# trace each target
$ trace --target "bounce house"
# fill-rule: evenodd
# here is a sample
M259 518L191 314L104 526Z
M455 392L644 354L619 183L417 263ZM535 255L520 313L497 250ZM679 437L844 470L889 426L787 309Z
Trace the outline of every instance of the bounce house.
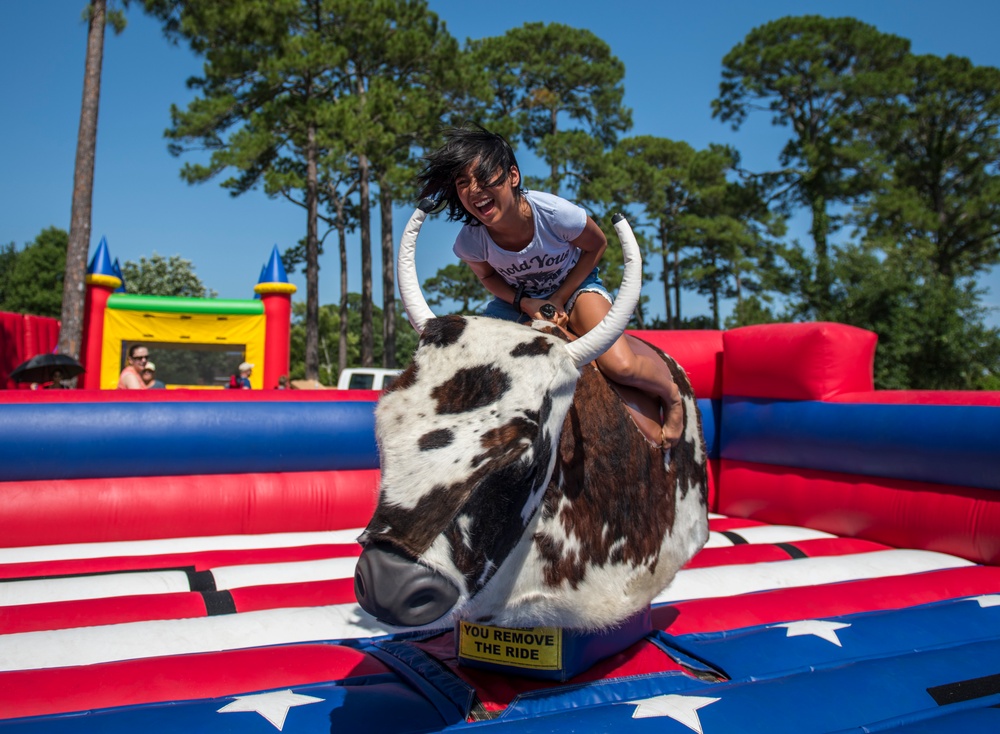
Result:
M84 389L116 389L129 345L139 343L147 345L159 365L158 376L166 379L168 387L221 388L240 362L248 362L257 366L250 378L252 388L275 388L281 375L288 375L291 296L297 288L289 282L276 245L255 286L256 299L208 299L127 294L123 292L121 271L112 263L106 240L102 238L88 268L81 362L87 370L77 384ZM176 365L173 376L162 368L165 362Z
M356 539L376 504L380 464L373 431L375 393L355 391L247 391L220 401L198 391L159 391L156 396L78 391L0 395L0 732L224 731L265 732L595 731L801 734L853 732L992 732L1000 729L1000 393L873 390L874 333L834 323L800 323L712 331L636 333L675 357L691 377L703 422L710 467L709 542L653 602L650 634L566 681L548 681L462 666L453 628L389 628L360 610L353 593ZM544 637L525 633L504 641L514 655L546 644Z

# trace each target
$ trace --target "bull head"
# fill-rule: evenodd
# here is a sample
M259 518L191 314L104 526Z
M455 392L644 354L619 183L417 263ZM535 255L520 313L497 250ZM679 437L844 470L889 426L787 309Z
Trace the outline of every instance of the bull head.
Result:
M364 547L356 569L355 592L363 609L394 626L420 626L449 616L518 625L565 621L567 609L554 609L541 590L546 584L535 541L542 499L552 478L563 428L582 368L610 347L626 328L641 291L641 257L628 223L618 214L614 224L624 250L625 271L619 295L602 324L572 342L545 321L531 326L482 317L434 317L419 288L414 261L416 237L431 206L422 202L407 224L398 253L399 290L408 318L421 336L412 364L383 396L376 411L376 436L380 450L381 484L377 510L359 541Z

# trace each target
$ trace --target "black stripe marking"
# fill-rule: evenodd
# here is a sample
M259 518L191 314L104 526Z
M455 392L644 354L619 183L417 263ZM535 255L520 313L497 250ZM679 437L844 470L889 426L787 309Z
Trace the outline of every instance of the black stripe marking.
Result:
M731 540L732 544L735 545L748 544L748 542L745 538L734 532L730 531L721 531L721 534Z
M972 700L1000 693L1000 673L928 688L927 691L936 702L940 706Z
M808 558L809 556L800 549L794 545L789 543L776 543L775 546L786 552L791 558L795 559Z
M197 571L193 568L189 568L184 570L186 571L191 591L201 592L216 591L217 588L214 577L211 571Z
M218 590L201 591L206 608L208 616L212 616L228 614L233 614L237 612L234 600L231 594L228 590L216 591Z

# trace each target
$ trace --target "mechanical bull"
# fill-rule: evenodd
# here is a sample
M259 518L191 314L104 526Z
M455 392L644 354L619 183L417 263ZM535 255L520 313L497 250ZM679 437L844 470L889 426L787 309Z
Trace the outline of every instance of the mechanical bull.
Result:
M541 320L529 326L482 317L434 317L420 292L414 264L415 240L427 212L416 210L399 245L400 298L421 338L412 363L381 399L375 413L381 465L381 485L377 509L359 541L364 547L355 574L355 592L363 609L392 625L414 626L460 619L510 627L555 626L584 630L608 629L645 608L708 539L706 452L694 394L683 370L662 353L681 392L686 421L681 442L670 451L652 444L639 432L627 407L592 362L623 333L640 294L641 260L631 229L620 215L614 223L625 252L625 276L618 296L604 323L572 342L557 327Z

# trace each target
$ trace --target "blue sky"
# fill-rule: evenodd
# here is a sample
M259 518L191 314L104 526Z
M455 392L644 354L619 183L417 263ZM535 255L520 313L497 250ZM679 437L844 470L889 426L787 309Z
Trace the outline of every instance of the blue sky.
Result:
M711 117L710 102L717 95L722 57L754 27L787 15L851 16L911 40L914 52L966 56L976 64L1000 66L1000 4L994 0L847 0L821 2L813 0L703 0L699 2L668 0L513 0L487 5L455 0L430 0L429 4L459 40L497 35L529 21L556 22L589 29L605 40L626 66L626 104L633 109L633 134L649 134L685 141L699 149L715 142L735 145L752 171L773 167L786 134L762 115L735 131ZM163 132L168 127L170 104L184 106L192 97L184 81L200 72L200 61L184 48L167 43L156 23L133 8L124 34L106 36L95 178L91 254L105 235L112 255L123 262L158 253L188 258L205 284L224 298L247 298L274 244L284 251L305 233L305 213L298 207L255 191L234 199L215 182L191 186L179 179L183 161L168 154ZM68 229L87 28L80 18L86 0L4 1L0 46L4 107L0 119L0 242L23 246L49 225ZM451 246L457 225L434 221L425 226L416 263L422 281L453 260ZM320 303L337 302L339 277L336 247L331 237L320 271ZM985 303L1000 308L1000 268L981 281L990 290ZM360 291L360 267L354 234L349 264L350 291ZM663 315L662 286L655 282L647 286L651 313ZM704 301L690 294L682 304L686 316L708 312ZM394 218L396 239L411 210L402 207ZM295 299L306 298L303 274L290 276L299 289ZM988 322L1000 326L1000 311L995 311ZM374 273L381 272L376 244ZM381 301L380 285L375 284L377 302Z

